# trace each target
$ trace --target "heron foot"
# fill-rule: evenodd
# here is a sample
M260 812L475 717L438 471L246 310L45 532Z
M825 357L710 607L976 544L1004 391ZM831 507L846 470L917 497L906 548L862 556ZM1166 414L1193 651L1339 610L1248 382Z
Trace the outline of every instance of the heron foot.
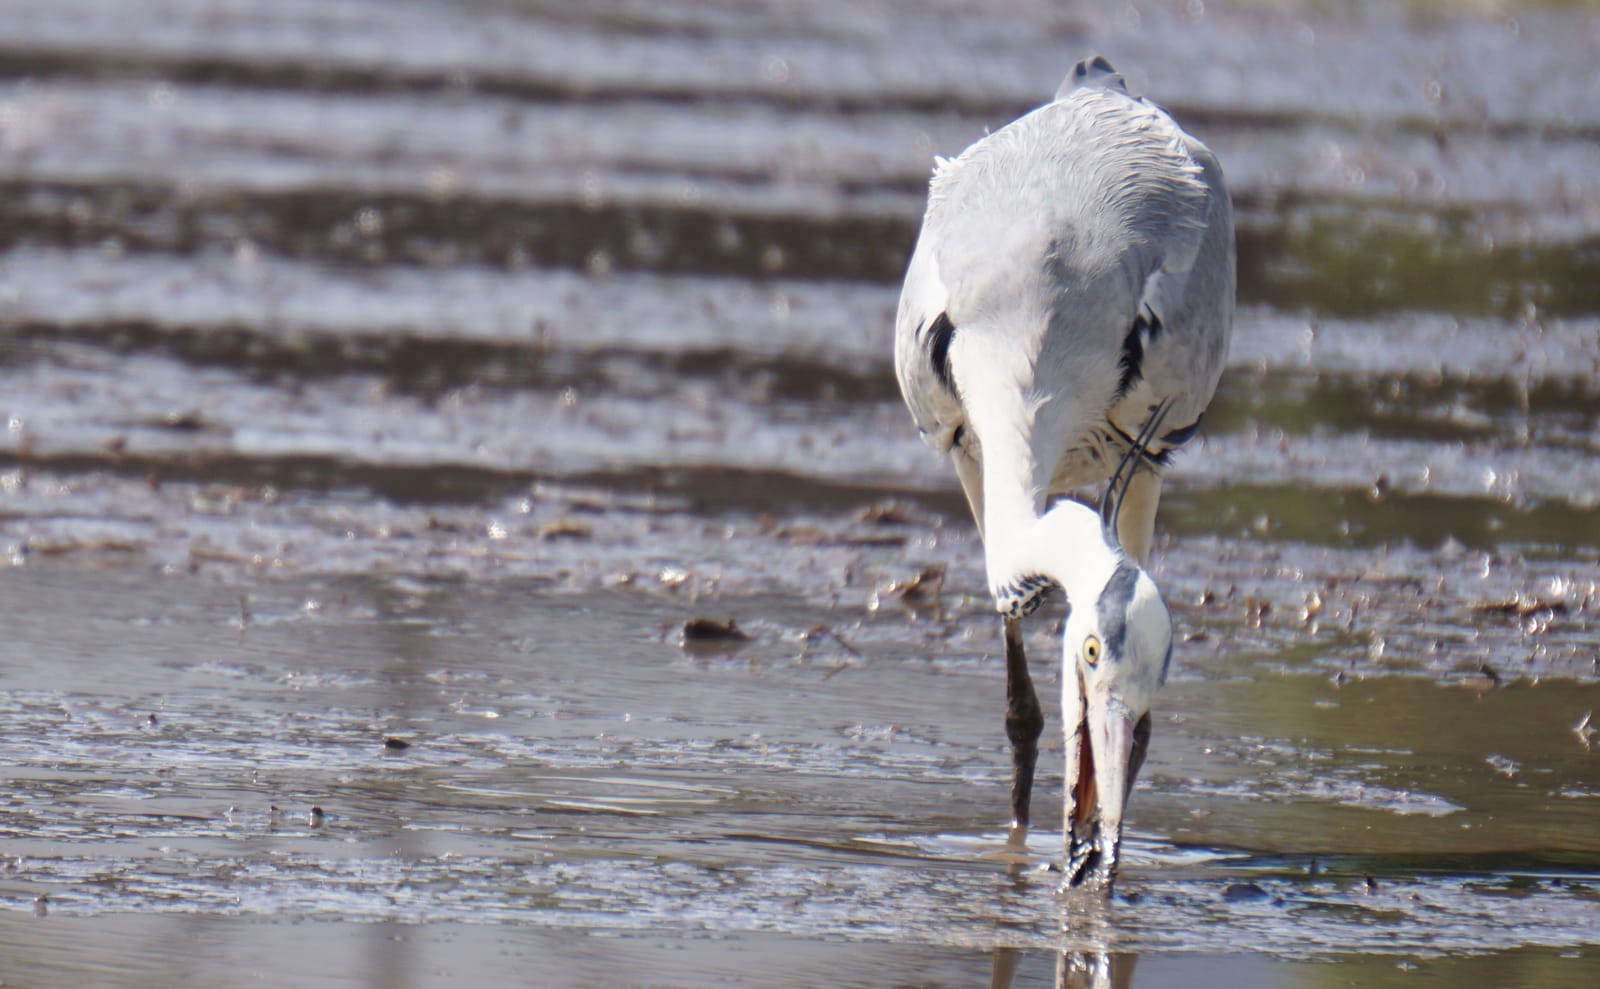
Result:
M1014 620L1030 614L1039 607L1045 596L1057 586L1050 578L1040 575L1026 575L1017 578L995 592L996 609L1003 617Z

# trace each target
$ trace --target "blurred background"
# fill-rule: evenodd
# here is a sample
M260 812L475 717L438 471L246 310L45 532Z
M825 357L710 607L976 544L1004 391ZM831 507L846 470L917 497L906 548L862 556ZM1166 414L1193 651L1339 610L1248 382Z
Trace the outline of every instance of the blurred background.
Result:
M1004 807L1003 689L977 540L949 467L919 443L893 381L891 320L932 164L1048 98L1072 61L1096 51L1218 153L1235 199L1240 302L1230 366L1202 434L1169 475L1155 563L1182 640L1133 822L1154 906L1113 917L1118 951L1220 951L1228 984L1279 984L1230 953L1322 947L1393 972L1392 952L1532 950L1450 975L1488 985L1547 966L1574 944L1593 975L1600 778L1591 748L1600 656L1600 15L1585 3L1171 2L327 0L2 0L0 11L0 611L14 813L1 894L85 922L145 910L213 925L218 914L356 917L378 923L494 919L648 931L765 930L814 963L818 936L963 947L1058 947L1061 924L1036 912L1047 883L996 902L989 844ZM1356 876L1409 877L1377 913L1342 912ZM923 977L957 984L990 960L950 948ZM308 814L316 802L357 850L333 853ZM768 919L762 903L813 903L818 875L848 893ZM1054 681L1052 619L1035 621L1033 653ZM593 951L551 963L583 985ZM1445 891L1404 885L1420 874L1449 876Z

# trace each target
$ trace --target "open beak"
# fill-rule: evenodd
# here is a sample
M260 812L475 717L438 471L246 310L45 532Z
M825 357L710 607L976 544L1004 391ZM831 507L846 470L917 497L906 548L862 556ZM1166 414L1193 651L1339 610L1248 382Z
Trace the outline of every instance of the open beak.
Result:
M1150 715L1135 717L1112 693L1098 690L1088 693L1079 679L1076 729L1066 737L1066 847L1065 886L1094 885L1109 889L1114 882L1118 866L1124 812L1130 792L1147 753L1150 733ZM1071 718L1074 713L1069 706L1063 716Z

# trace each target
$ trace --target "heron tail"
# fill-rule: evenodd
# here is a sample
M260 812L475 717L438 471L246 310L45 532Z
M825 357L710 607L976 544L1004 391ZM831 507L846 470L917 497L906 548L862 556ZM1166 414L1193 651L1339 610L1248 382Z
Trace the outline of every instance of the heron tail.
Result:
M1055 100L1061 100L1076 89L1085 88L1100 88L1117 90L1127 93L1125 81L1106 58L1098 54L1090 58L1078 61L1063 81L1055 95Z

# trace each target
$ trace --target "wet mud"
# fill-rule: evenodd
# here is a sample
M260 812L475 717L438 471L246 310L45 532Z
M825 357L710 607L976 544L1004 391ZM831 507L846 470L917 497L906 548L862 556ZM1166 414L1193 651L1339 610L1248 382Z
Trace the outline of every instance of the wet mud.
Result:
M812 4L278 3L269 10L151 0L15 0L0 50L0 766L0 973L9 985L243 983L245 970L299 984L793 985L1591 985L1600 969L1600 195L1599 19L1582 7L1169 5L1104 12L1035 5ZM1065 65L1100 50L1218 151L1239 209L1241 306L1229 368L1202 437L1170 473L1153 570L1171 602L1180 641L1136 797L1122 895L1106 904L1055 894L1060 742L1047 730L1036 831L1024 855L1006 853L1002 666L976 538L952 475L917 439L892 382L892 312L929 165L1051 93ZM1041 681L1054 685L1059 599L1028 630Z

